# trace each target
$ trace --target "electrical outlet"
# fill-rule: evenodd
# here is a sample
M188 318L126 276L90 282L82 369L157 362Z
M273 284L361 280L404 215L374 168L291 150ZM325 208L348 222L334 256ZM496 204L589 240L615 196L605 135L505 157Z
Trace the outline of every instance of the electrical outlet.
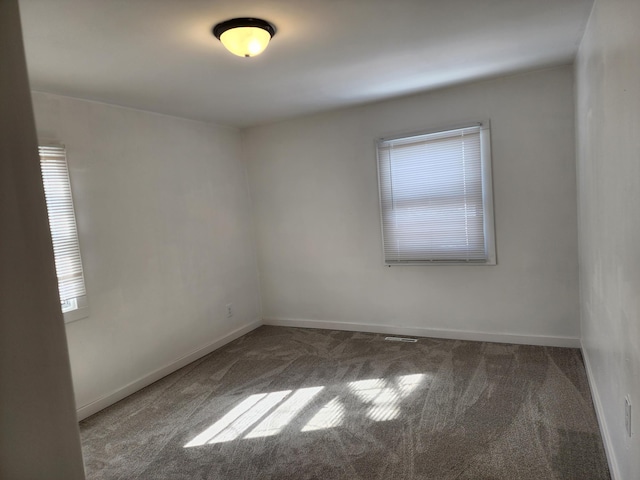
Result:
M233 316L233 311L232 304L227 304L226 307L226 317L229 318Z
M632 411L631 410L632 406L631 402L630 397L629 395L625 396L625 426L628 438L632 436L632 419L631 415Z

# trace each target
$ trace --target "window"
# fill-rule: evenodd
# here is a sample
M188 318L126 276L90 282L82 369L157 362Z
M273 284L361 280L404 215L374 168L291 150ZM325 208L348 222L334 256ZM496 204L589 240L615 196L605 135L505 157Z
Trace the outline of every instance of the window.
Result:
M385 265L416 264L475 264L492 265L496 263L495 257L490 155L490 132L488 122L455 128L383 139L377 144L379 184Z
M87 316L86 293L73 204L65 148L61 146L40 146L39 150L44 189L53 246L60 299L62 311L67 322Z

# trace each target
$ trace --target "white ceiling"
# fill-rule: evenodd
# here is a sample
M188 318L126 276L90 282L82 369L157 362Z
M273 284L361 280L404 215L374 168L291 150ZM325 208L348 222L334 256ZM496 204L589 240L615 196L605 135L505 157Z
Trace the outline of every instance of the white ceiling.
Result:
M244 126L347 105L352 105L502 74L572 62L594 0L181 0L20 0L27 61L33 89L89 99L222 124ZM244 16L261 17L276 25L278 32L263 55L248 59L231 56L211 34L211 27L222 20Z

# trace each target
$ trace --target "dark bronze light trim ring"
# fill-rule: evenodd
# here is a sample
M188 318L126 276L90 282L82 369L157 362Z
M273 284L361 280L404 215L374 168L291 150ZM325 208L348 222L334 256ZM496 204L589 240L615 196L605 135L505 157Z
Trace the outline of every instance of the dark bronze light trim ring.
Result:
M220 23L214 26L212 30L213 35L218 39L225 32L231 29L241 27L256 27L265 30L273 37L276 32L275 26L265 20L253 18L235 18Z

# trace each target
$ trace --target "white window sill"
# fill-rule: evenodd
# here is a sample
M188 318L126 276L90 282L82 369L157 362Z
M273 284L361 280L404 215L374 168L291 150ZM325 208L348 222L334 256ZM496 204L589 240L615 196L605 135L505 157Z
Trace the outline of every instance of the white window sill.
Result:
M69 323L77 321L89 317L89 307L80 307L80 308L67 312L63 313L64 321L65 323Z
M70 300L69 302L72 307L73 308L67 311L63 311L64 322L69 323L89 317L89 310L87 302L86 296L82 296Z

